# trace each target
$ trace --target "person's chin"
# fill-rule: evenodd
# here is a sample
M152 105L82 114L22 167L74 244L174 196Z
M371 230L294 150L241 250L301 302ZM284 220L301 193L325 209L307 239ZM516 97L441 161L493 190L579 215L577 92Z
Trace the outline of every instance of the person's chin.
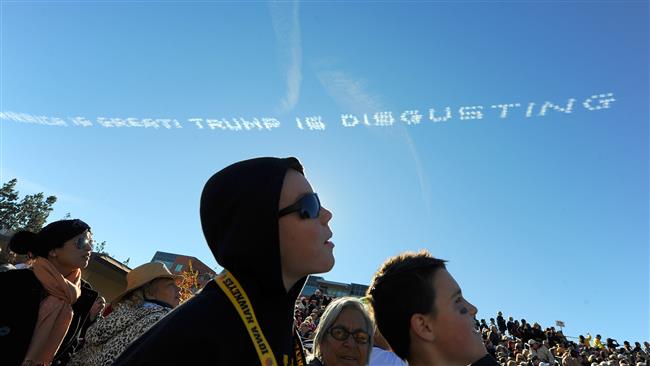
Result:
M332 254L330 253L328 258L323 258L323 259L315 268L310 272L314 274L319 273L324 273L328 272L333 268L335 261L335 260Z
M329 272L334 266L335 262L335 258L332 252L330 252L329 255L328 262L326 266L327 267L325 271L323 272Z

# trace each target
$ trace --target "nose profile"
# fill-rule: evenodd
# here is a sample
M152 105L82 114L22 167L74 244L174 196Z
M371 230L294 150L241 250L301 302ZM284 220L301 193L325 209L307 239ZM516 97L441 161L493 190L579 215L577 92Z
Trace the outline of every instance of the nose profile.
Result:
M320 217L321 222L326 224L327 223L331 220L333 216L332 212L325 208L326 207L321 207L321 213L319 217Z
M470 313L473 317L474 316L477 314L478 310L473 304L469 303L468 304L470 308Z

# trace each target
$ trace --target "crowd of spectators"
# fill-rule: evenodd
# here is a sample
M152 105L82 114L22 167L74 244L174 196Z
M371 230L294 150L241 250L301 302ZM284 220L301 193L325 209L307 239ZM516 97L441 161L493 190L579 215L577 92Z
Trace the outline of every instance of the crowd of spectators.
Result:
M570 339L554 327L543 328L539 323L530 323L524 319L516 320L511 317L506 320L500 311L495 318L476 320L476 326L481 332L487 351L503 366L650 366L650 343L646 341L643 346L638 342L624 341L622 346L614 339L608 338L603 342L600 334L593 337L589 334ZM312 296L299 296L295 306L295 323L304 344L309 349L321 316L333 298L327 296L319 289Z
M305 343L309 344L309 341L313 339L315 331L320 321L320 319L327 306L333 299L329 296L323 294L321 290L316 290L310 297L302 296L297 299L294 313L295 317L295 321L299 334Z
M488 324L484 318L475 324L480 330L487 350L502 366L552 366L556 365L567 366L646 366L650 365L650 343L644 341L645 347L636 341L633 348L628 341L624 341L624 346L619 346L615 339L608 338L605 346L601 341L601 336L597 335L593 340L590 334L586 336L580 335L577 339L572 340L565 336L561 330L557 330L553 327L544 328L538 323L531 324L524 319L516 320L511 317L506 321L499 311L496 320L492 317Z

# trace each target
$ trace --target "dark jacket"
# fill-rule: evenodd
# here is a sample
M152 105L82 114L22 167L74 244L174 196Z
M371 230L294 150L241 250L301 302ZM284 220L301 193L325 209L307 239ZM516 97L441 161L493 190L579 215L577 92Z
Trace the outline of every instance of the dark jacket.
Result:
M292 168L303 171L296 159L260 158L237 163L217 173L206 183L201 200L201 217L203 230L206 240L218 263L234 275L248 295L257 319L279 365L290 364L293 357L293 320L294 304L306 278L301 279L287 292L283 286L279 242L278 219L279 198L286 170ZM138 339L115 361L114 365L185 365L204 364L228 366L235 365L261 365L256 351L247 331L237 311L216 283L212 280L195 296L174 310Z
M503 316L499 315L498 317L497 315L497 323L500 333L504 334L507 329L506 322Z
M49 295L31 269L20 269L0 273L0 286L6 296L0 302L0 353L3 365L10 366L21 364L29 346L37 319L40 302ZM82 289L80 297L72 306L74 315L67 333L53 360L52 365L62 366L67 364L75 350L78 342L78 338L85 321L87 321L89 312L98 295L87 282L82 280Z

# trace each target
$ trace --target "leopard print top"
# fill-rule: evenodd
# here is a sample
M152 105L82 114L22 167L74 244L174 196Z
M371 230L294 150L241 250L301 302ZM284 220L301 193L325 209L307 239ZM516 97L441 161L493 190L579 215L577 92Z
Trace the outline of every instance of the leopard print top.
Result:
M123 303L118 305L116 309L105 318L100 319L87 330L85 343L82 349L76 352L69 365L74 366L108 366L136 339L173 309L152 303L146 302L140 307L134 307Z

